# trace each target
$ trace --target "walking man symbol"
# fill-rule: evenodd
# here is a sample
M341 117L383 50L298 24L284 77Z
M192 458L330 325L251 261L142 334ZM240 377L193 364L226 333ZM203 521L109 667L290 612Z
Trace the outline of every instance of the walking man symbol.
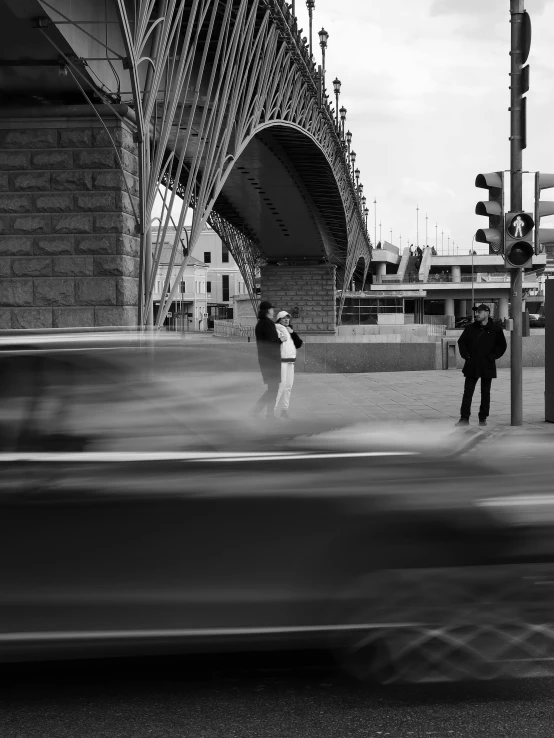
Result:
M523 232L523 228L525 224L524 220L518 215L516 219L512 222L512 227L514 231L514 238L524 238Z

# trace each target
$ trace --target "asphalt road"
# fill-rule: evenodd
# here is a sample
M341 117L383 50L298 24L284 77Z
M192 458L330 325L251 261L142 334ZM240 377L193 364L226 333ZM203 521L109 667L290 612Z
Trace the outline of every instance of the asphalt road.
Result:
M0 712L0 738L316 738L381 737L495 738L499 736L545 738L554 737L554 680L546 679L487 684L437 685L368 689L340 674L324 654L278 655L264 654L253 657L243 656L86 661L41 665L5 665L0 668L1 707Z

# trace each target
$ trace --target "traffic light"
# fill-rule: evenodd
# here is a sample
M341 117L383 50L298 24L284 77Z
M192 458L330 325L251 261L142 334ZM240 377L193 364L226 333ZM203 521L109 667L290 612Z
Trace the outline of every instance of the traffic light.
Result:
M506 267L523 268L531 266L534 253L534 235L533 233L534 221L532 214L523 212L507 213L505 217L506 226L504 255Z
M477 175L474 186L489 190L489 199L485 201L479 201L476 206L475 214L489 217L489 228L477 230L475 237L476 242L489 243L489 252L494 255L503 253L504 235L504 172L501 171Z
M540 195L542 190L554 187L554 174L535 172L535 240L534 238L535 254L538 255L544 252L544 247L548 245L554 245L554 228L540 228L540 218L554 214L554 202L550 201L540 201Z

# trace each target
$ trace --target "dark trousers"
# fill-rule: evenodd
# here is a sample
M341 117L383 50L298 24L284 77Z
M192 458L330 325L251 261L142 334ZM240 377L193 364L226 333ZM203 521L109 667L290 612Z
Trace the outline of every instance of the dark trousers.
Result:
M266 383L268 388L256 404L253 413L261 413L266 407L268 413L272 414L276 403L276 401L280 383L280 378L276 378Z
M462 418L469 418L471 414L471 405L474 392L478 381L478 377L465 377L464 391L460 414ZM486 419L489 414L490 406L491 378L485 378L481 377L481 402L479 410L479 419Z

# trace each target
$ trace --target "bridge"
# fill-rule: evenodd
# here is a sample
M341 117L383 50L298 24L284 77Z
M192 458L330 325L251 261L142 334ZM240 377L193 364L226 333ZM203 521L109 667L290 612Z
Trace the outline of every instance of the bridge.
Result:
M367 229L367 210L345 126L327 100L325 64L318 68L286 2L275 0L0 0L0 68L3 103L0 115L0 328L21 328L117 325L162 325L202 229L208 224L220 235L238 263L254 305L258 302L254 278L261 273L261 296L281 308L296 309L298 330L318 333L335 332L337 288L349 285L356 270L365 282L372 249ZM179 277L164 284L160 310L154 317L152 293L166 231L172 225L177 226L172 258L182 263ZM151 223L162 201L158 241L152 241ZM184 239L184 222L191 223L190 235Z

